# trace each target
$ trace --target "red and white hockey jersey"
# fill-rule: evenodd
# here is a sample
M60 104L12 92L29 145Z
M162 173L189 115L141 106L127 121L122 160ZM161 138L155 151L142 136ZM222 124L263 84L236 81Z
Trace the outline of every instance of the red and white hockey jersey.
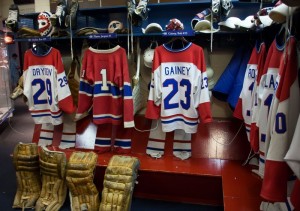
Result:
M260 43L260 44L254 47L252 51L251 56L248 62L244 79L243 86L240 96L233 115L237 118L243 120L244 120L248 141L250 141L250 130L252 119L252 112L254 93L255 82L258 72L262 70L263 67L266 54L266 47L264 43Z
M206 69L203 49L199 46L189 42L183 49L173 50L166 45L159 46L155 49L152 70L152 78L150 86L150 91L147 104L146 117L150 119L156 119L161 118L163 132L169 132L178 129L182 129L187 133L196 133L199 120L203 123L212 122L208 84L208 79L206 73Z
M54 125L58 125L62 123L62 112L71 113L75 111L75 109L65 73L60 52L54 48L50 48L48 52L44 55L36 55L32 49L26 50L24 57L24 70L23 74L24 80L24 94L28 100L27 103L32 116L36 124L50 123Z
M294 133L300 109L300 107L298 73L296 42L294 37L290 37L287 42L286 47L286 54L281 59L280 70L278 78L279 82L270 112L269 124L271 131L269 132L270 136L270 140L266 145L266 156L265 171L261 194L264 199L271 201L284 202L287 198L287 184L292 171L284 160L284 158L290 146Z
M299 114L296 127L291 144L288 151L284 158L285 160L299 180L300 180L300 155L299 151L300 147L300 114Z
M123 123L125 128L129 128L134 126L133 113L133 103L131 86L128 68L128 64L125 49L119 46L115 46L114 48L106 50L100 50L90 47L84 52L80 82L78 105L76 117L82 116L84 112L88 111L93 106L93 122L96 124L107 124L119 125Z
M253 145L259 145L259 173L262 178L264 174L265 158L265 143L269 136L267 128L268 122L268 118L272 101L274 96L277 85L278 85L276 81L279 71L280 62L282 54L283 54L284 46L278 46L275 38L269 49L264 67L261 75L259 84L256 91L256 97L255 101L256 106L253 107L253 114L252 121L256 123L256 124L251 123L250 135L250 139Z

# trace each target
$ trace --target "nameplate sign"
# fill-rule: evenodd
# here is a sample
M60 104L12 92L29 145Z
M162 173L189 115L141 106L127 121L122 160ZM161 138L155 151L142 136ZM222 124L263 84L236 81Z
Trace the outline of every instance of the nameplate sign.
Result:
M110 39L117 38L117 34L115 33L102 33L100 34L94 34L88 35L88 38L91 39Z
M192 30L187 30L189 31L183 30L175 30L173 31L166 31L162 32L162 36L172 36L176 37L181 36L195 36L195 32Z

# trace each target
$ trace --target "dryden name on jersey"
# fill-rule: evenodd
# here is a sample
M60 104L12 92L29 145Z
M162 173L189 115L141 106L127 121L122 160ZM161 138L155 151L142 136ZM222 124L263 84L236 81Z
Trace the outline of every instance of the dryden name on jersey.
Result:
M33 73L31 74L34 76L39 76L43 75L50 76L52 75L53 70L52 68L44 67L38 67L34 68L31 69L33 70L29 71Z
M185 75L189 76L189 72L191 68L192 67L180 66L168 66L164 67L165 76L166 75Z

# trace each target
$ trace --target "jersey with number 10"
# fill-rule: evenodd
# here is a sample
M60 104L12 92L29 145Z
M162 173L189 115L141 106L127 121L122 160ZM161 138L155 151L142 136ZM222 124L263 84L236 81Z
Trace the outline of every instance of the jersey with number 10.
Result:
M88 111L93 106L93 122L96 124L109 124L118 125L123 124L126 129L134 126L133 115L133 103L131 86L128 68L128 64L125 49L119 46L115 46L114 48L103 50L95 49L91 47L84 52L82 63L79 93L77 116L81 116L84 112Z
M296 44L296 39L291 35L286 42L286 51L284 56L282 56L279 72L278 80L278 86L276 90L270 111L269 125L268 129L270 129L270 138L269 143L266 143L266 154L265 173L261 192L261 196L267 200L272 201L285 201L289 195L287 193L288 181L291 175L291 171L284 158L287 153L293 138L297 122L298 115L300 110L298 71Z
M161 118L162 126L162 130L165 132L169 132L178 129L182 129L187 133L196 133L199 120L203 123L211 122L212 120L210 106L210 101L204 56L202 48L192 43L189 43L182 49L173 50L164 45L157 47L155 50L153 62L152 77L146 113L146 117L150 119L156 119Z
M62 112L71 113L75 111L75 109L65 73L60 52L54 48L50 48L48 52L44 55L36 55L32 49L26 50L24 57L24 70L23 74L24 80L24 94L28 100L27 103L32 116L36 124L50 123L54 125L58 125L62 123Z

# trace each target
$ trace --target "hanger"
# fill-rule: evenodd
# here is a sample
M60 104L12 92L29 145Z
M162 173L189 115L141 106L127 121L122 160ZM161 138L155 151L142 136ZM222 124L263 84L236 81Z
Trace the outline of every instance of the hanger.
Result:
M283 24L282 24L280 29L278 33L276 35L275 40L276 38L276 43L281 46L285 44L287 38L289 37L290 33L288 29L287 30L286 32L286 23L285 23Z
M179 37L174 37L169 41L166 43L164 44L168 46L168 45L172 45L169 47L172 49L180 49L185 47L187 43L189 43L188 39L187 41L183 36Z
M97 42L91 45L92 48L100 50L104 50L112 48L116 46L116 45L112 43L109 39L99 39Z
M42 56L47 54L51 48L52 47L48 45L43 42L36 42L38 43L33 43L32 46L33 46L32 49L33 50L35 54Z

